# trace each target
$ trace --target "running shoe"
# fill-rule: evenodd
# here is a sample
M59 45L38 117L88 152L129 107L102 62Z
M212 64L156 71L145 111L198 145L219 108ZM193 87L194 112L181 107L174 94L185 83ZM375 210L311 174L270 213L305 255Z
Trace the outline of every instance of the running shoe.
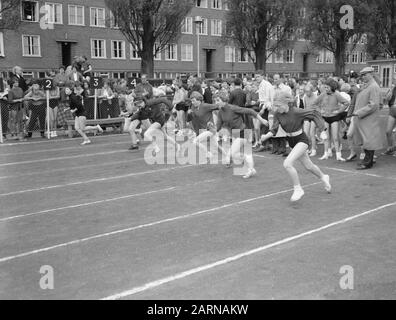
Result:
M91 144L91 141L89 140L87 140L83 142L80 144L83 145Z
M330 183L330 179L329 175L324 175L322 179L323 185L324 183L325 190L329 193L331 193L331 190L332 188Z
M300 187L296 187L295 189L294 187L294 191L292 196L290 200L292 202L296 202L300 200L304 195L305 194L304 190Z
M127 150L131 151L140 149L139 148L139 146L137 145L131 145L131 147Z
M257 173L257 171L253 168L251 169L249 169L247 173L245 173L247 174L243 176L244 179L248 179L256 175Z
M390 156L395 154L395 152L393 148L389 148L383 153L381 154L384 155Z

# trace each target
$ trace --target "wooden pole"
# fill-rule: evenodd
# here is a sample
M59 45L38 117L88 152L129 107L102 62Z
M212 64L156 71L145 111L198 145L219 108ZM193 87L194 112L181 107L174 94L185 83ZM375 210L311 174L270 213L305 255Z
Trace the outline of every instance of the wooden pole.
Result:
M97 99L98 101L97 96L97 89L95 89L94 98L94 118L96 121L97 117Z
M3 137L2 124L2 104L0 104L0 143L4 143Z
M49 90L46 90L46 94L47 108L47 136L50 141L50 132L51 134L50 127L50 95Z

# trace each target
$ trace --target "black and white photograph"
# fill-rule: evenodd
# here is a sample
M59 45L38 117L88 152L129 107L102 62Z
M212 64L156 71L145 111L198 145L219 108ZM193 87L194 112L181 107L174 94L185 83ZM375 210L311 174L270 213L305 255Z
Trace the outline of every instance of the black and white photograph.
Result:
M26 0L0 0L0 300L126 300L144 303L135 319L238 317L250 316L259 301L396 300L396 0Z

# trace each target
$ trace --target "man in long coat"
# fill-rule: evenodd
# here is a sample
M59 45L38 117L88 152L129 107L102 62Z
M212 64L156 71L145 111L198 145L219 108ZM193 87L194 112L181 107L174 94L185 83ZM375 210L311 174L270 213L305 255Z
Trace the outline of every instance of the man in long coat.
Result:
M362 90L358 94L356 98L356 102L353 116L355 116L355 124L354 141L356 145L362 146L365 152L365 158L358 166L357 170L364 170L372 168L374 163L374 152L383 148L384 134L381 129L380 116L379 110L380 104L380 87L374 79L373 76L374 69L370 67L366 67L361 72L362 79L364 83Z

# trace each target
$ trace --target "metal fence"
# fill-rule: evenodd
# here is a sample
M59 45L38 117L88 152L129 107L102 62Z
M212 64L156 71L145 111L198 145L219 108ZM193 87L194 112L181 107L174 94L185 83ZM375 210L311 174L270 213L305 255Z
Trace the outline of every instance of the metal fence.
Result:
M0 142L3 143L5 139L9 140L24 140L36 136L50 139L66 133L67 125L66 120L71 120L74 118L66 104L62 104L58 98L55 99L49 98L47 105L47 100L41 100L37 101L27 100L17 104L12 104L5 100L0 100L1 117ZM97 99L93 96L84 99L84 106L86 113L87 119L100 119L115 118L120 115L120 108L119 99L115 98L108 100ZM95 108L95 100L96 102L96 111Z

